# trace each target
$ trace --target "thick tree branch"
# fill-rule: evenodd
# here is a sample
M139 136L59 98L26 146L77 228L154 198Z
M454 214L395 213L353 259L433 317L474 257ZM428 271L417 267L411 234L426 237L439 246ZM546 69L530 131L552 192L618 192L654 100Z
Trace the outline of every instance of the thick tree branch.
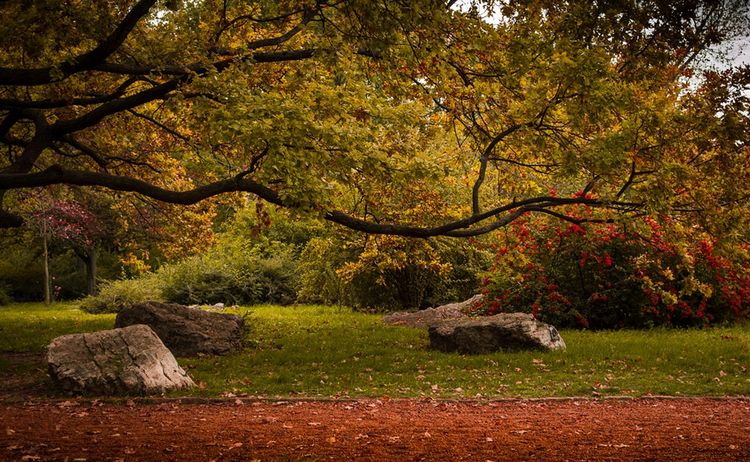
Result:
M164 202L185 205L193 204L217 195L229 192L248 192L276 205L287 207L296 206L282 198L277 192L246 177L244 173L231 178L207 184L188 191L176 191L165 189L137 179L105 173L67 170L59 166L54 166L40 172L21 174L0 174L0 188L5 190L46 186L54 184L67 184L81 186L101 186L112 190L134 192ZM618 206L637 207L641 204L623 203L606 203L596 199L582 197L562 198L547 196L541 196L511 202L482 213L433 227L427 227L371 222L353 217L345 212L337 211L329 211L323 216L328 220L354 230L375 234L385 234L424 238L435 236L465 237L483 234L508 224L526 212L574 204L583 204L595 207L611 207ZM481 227L473 226L491 218L497 218L496 221ZM507 216L500 216L509 211Z
M596 207L610 206L615 204L606 204L599 200L581 197L569 198L560 198L548 196L542 196L511 202L482 213L434 227L423 227L369 222L351 216L345 213L337 211L328 212L325 216L327 220L335 222L353 230L361 231L371 234L385 234L424 238L436 236L467 237L483 234L507 225L524 213L535 209L577 204L584 204ZM505 212L510 212L510 214L482 227L473 228L472 226L491 218L498 217ZM639 204L626 204L630 205L641 205Z
M24 146L23 151L19 157L13 161L13 163L0 171L0 174L22 174L30 171L41 154L51 143L49 135L47 125L38 125L35 136ZM2 191L7 188L0 187L0 204L2 197Z
M90 69L104 61L119 48L139 21L144 17L157 0L140 0L130 11L111 34L95 48L58 65L44 68L22 69L0 67L0 85L27 86L42 85L62 80L67 77L78 72Z
M267 201L279 205L285 205L280 197L275 191L246 178L233 178L215 182L187 191L173 191L159 187L147 182L126 176L112 175L107 173L70 170L65 169L59 166L53 166L40 172L21 174L0 174L0 190L47 186L55 184L66 184L80 186L99 186L118 191L136 192L163 202L185 205L190 205L223 193L241 191L253 193Z
M335 48L305 48L293 50L286 50L270 52L256 52L217 61L210 66L206 66L202 64L193 64L182 66L172 65L168 66L140 65L133 65L117 63L103 63L95 66L92 70L121 75L135 75L139 76L152 74L172 76L203 75L213 70L221 72L233 64L240 62L269 63L278 63L305 60L321 54L336 52ZM368 49L362 48L356 50L355 54L379 60L380 55Z
M0 99L0 108L20 108L51 109L72 106L84 106L102 104L116 99L122 96L132 84L139 80L133 76L125 81L109 94L79 98L51 99L32 101L28 101L12 99Z
M164 96L177 88L186 78L175 78L155 87L139 92L129 96L105 103L79 117L69 120L62 120L55 123L50 128L53 134L58 135L68 134L97 124L106 117L116 113L128 110Z
M266 47L279 45L286 42L298 34L304 27L307 24L313 19L315 13L311 10L305 10L301 22L285 33L279 36L270 38L256 40L251 42L246 45L247 48L253 50Z

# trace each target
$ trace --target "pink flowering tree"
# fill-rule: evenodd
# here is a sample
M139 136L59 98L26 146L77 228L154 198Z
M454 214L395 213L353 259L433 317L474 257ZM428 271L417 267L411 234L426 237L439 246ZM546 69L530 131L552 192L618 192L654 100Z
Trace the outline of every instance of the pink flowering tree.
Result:
M87 293L96 294L97 248L102 238L106 234L101 220L83 204L73 199L52 198L43 194L36 194L28 207L27 227L34 230L41 238L43 247L44 291L45 304L51 303L52 297L52 291L49 264L49 247L51 241L60 241L70 246L78 256L85 263L87 279Z

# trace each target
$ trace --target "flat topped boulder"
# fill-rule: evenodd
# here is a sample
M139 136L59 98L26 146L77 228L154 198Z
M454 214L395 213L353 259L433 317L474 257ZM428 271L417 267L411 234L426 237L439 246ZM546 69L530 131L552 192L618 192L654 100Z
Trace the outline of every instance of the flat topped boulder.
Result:
M431 347L441 351L450 352L458 352L468 354L481 354L504 350L556 350L565 348L565 344L555 327L537 320L531 314L521 313L503 313L492 316L475 318L462 318L442 321L429 327L429 336Z
M153 331L146 325L135 325L126 328L57 337L48 345L47 360L49 373L54 382L63 390L73 393L85 393L101 395L124 394L146 394L191 387L195 385L193 381L179 365L172 354Z
M175 356L195 356L199 354L212 355L221 355L242 349L242 341L244 333L244 319L232 314L209 312L177 304L154 302L144 302L131 305L120 310L116 317L115 326L122 327L138 324L149 325Z
M423 310L410 312L396 312L383 317L383 323L393 325L400 325L414 327L428 327L434 324L445 320L466 317L466 313L473 305L477 304L483 300L484 296L480 294L461 302L448 304L432 308L428 308Z

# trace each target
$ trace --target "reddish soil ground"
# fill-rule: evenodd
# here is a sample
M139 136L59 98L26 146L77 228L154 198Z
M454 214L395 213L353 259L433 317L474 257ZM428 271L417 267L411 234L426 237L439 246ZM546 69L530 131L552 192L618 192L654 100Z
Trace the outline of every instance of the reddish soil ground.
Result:
M203 404L172 401L149 403L138 401L119 404L90 401L44 401L21 404L0 404L0 459L21 461L48 460L204 461L215 460L364 460L433 461L586 460L704 460L709 461L750 460L750 399L698 399L566 400L486 402L446 402L415 400L370 400L323 402L298 402L230 401Z

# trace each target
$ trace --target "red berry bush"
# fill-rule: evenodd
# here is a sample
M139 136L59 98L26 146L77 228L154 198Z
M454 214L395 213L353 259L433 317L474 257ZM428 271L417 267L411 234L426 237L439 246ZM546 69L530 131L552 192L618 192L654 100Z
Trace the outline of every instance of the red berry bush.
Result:
M501 245L497 246L494 264L482 282L485 300L475 308L476 314L492 315L501 312L529 312L539 319L559 326L596 329L643 328L659 325L674 326L691 326L730 322L747 317L750 312L750 273L746 260L736 257L730 258L717 251L712 240L702 234L696 239L697 230L691 230L692 240L683 232L681 240L665 232L654 219L646 217L624 224L596 224L580 225L545 216L528 215L510 225ZM579 216L591 215L591 210L577 209Z

